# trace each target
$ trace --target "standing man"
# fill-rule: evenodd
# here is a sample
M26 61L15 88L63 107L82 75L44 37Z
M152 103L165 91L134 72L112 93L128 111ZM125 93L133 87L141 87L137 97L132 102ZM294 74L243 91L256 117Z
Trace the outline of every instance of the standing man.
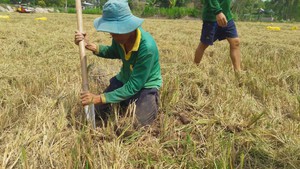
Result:
M136 102L136 112L135 112L137 120L141 126L148 125L154 121L158 112L158 91L162 84L161 70L159 60L159 52L155 41L151 35L140 27L143 21L144 20L133 15L132 14L126 0L109 0L103 5L103 16L94 20L94 26L97 31L107 32L111 34L112 40L111 45L96 45L92 43L89 43L85 33L75 31L75 43L77 44L84 39L85 43L85 48L91 51L96 55L103 58L114 59L120 59L123 64L118 74L110 79L110 85L106 88L102 94L95 94L88 92L81 92L81 100L83 105L87 105L91 103L95 104L96 108L107 112L110 108L110 103L119 103L123 107L127 107L132 102Z
M213 42L218 39L220 41L225 39L229 42L230 46L230 55L233 66L235 72L241 71L240 46L240 41L238 37L237 30L234 22L232 18L232 14L230 10L231 0L203 0L204 2L202 18L203 20L202 30L200 42L196 50L195 55L194 62L198 65L202 58L205 50L209 45L213 45Z

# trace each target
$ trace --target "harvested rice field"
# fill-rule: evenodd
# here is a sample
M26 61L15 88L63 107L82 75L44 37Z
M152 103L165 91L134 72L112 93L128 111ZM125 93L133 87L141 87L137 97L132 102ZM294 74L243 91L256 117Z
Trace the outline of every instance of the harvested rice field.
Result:
M129 107L126 117L119 117L117 104L107 127L99 126L94 130L86 123L84 112L80 103L81 79L79 49L74 43L74 33L77 28L76 14L36 14L0 13L10 18L0 17L0 168L89 168L142 169L215 168L256 169L260 168L285 169L300 169L300 30L291 28L300 28L300 23L236 22L241 41L242 67L243 71L238 77L234 73L229 55L229 44L225 41L221 41L208 48L199 66L193 64L194 53L199 41L201 31L202 21L197 19L179 19L175 20L159 19L145 19L142 27L153 35L159 48L163 82L160 92L160 105L159 116L151 127L135 129L132 123L131 115L134 108ZM115 60L109 60L96 57L87 51L90 92L101 93L109 83L109 79L119 71L122 62ZM93 26L93 21L98 15L83 15L84 29L91 42L110 45L111 40L110 34L96 32ZM267 26L280 27L280 30L269 30ZM45 16L48 20L35 20Z

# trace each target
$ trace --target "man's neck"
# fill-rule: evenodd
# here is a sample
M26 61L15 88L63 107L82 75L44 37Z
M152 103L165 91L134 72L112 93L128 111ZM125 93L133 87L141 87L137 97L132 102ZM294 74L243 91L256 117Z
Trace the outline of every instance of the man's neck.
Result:
M135 43L136 38L137 34L137 31L136 30L132 32L131 31L130 36L128 40L124 45L126 52L127 53L132 49Z

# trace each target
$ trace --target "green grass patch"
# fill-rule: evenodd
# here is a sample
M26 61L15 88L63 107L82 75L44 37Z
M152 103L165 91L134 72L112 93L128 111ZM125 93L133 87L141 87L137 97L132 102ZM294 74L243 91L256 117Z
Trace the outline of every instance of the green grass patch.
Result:
M176 19L181 18L186 16L193 17L200 17L200 12L198 9L182 7L164 8L159 8L146 6L144 10L141 15L144 17L150 17L155 16L166 17L170 19Z

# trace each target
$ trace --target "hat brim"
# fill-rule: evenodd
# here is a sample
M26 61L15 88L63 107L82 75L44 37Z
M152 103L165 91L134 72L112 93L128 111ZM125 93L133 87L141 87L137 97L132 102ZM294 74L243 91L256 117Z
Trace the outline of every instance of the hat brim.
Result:
M120 21L111 21L103 19L103 17L96 18L94 21L94 26L97 31L107 32L109 33L120 34L124 34L132 32L140 26L144 20L133 15L130 15L126 20Z

